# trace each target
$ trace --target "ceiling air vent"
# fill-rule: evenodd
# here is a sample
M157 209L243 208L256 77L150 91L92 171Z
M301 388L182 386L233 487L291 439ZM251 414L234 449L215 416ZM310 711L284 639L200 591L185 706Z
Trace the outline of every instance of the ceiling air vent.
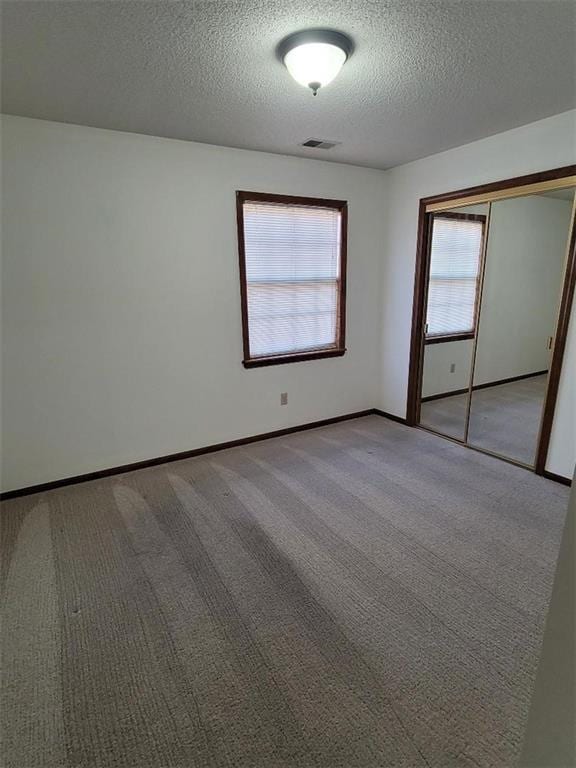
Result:
M305 147L327 150L331 149L336 146L342 142L331 141L314 138L310 138L300 144Z

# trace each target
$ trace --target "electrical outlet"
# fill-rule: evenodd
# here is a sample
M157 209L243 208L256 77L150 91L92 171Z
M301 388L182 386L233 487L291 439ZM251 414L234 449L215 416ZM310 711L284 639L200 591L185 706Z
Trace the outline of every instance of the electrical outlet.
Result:
M455 363L451 363L450 366L450 373L454 373L456 368Z
M287 405L288 403L288 393L286 392L280 394L280 404L283 405Z

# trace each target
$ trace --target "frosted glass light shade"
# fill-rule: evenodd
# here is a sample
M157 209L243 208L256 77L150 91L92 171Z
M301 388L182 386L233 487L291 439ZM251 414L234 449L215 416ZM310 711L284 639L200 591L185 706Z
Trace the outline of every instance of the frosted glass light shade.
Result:
M289 72L296 81L306 87L310 87L315 93L319 88L328 84L336 77L346 60L347 54L343 49L331 43L315 42L300 44L288 51L284 58L284 62Z

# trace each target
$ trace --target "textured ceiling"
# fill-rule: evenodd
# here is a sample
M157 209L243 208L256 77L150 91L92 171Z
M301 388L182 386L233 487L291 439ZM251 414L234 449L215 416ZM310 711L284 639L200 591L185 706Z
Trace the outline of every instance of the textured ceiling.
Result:
M18 0L2 3L3 109L6 113L127 131L386 168L570 109L576 104L575 3L571 0L339 0L204 2L93 0ZM336 80L315 98L294 82L275 57L275 46L287 33L313 26L329 26L351 34L357 49ZM304 149L296 145L311 136L343 142L331 151Z

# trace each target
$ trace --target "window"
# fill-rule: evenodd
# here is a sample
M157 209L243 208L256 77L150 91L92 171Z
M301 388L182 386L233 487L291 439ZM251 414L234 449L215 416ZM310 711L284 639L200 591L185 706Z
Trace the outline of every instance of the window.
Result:
M433 216L426 324L426 342L431 343L471 338L475 335L477 314L478 288L486 216L455 213L443 213Z
M344 355L345 329L345 277L347 222L347 204L343 201L294 197L237 191L237 207L244 350L244 367L253 367Z

